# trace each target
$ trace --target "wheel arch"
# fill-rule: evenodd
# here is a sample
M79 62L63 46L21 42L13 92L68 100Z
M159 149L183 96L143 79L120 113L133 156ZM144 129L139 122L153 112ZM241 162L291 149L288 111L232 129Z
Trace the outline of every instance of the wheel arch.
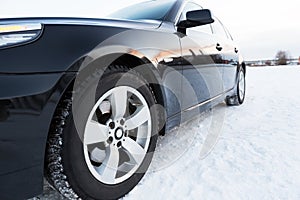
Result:
M131 70L135 70L145 78L149 83L151 87L154 91L156 99L159 104L163 106L165 105L165 98L163 86L162 79L158 70L155 63L154 63L144 55L137 51L125 49L119 52L115 53L111 53L102 56L98 58L94 58L90 55L86 55L79 59L70 66L68 70L69 71L77 72L78 74L87 75L91 73L94 69L99 69L99 66L103 66L102 69L111 65L124 65Z

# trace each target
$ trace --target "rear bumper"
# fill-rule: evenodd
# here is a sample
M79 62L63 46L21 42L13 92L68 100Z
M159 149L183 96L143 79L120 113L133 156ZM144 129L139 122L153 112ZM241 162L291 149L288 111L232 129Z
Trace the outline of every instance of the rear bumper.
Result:
M61 96L66 88L72 80L75 75L74 73L50 73L48 74L21 74L17 75L5 74L0 74L0 166L0 199L24 199L32 197L42 192L43 182L44 155L48 131L54 111Z

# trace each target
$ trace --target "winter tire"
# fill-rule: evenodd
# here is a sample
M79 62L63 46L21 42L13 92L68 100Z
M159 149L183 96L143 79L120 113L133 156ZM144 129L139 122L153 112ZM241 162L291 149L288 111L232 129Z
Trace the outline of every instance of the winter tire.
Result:
M52 125L48 140L46 163L46 174L50 183L63 195L70 199L117 199L123 196L133 189L143 177L149 166L156 146L158 129L158 112L155 108L156 100L152 89L147 82L141 75L134 71L130 70L123 66L111 66L104 73L100 70L85 78L77 89L74 89L75 96L70 94L66 94L57 109Z

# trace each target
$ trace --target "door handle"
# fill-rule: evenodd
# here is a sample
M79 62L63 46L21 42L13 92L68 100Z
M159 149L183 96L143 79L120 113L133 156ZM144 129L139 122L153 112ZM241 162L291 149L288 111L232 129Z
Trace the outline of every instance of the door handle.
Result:
M222 51L223 47L218 43L217 42L216 48L218 51Z
M235 53L238 53L240 51L236 48L234 48Z

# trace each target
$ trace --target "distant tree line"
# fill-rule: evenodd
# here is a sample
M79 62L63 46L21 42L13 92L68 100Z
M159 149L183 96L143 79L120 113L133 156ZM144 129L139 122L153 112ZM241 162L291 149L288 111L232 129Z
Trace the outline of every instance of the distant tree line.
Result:
M276 54L274 59L272 60L262 60L250 61L246 61L246 64L249 66L267 66L284 65L300 65L300 57L298 58L291 58L291 57L288 51L279 50Z

